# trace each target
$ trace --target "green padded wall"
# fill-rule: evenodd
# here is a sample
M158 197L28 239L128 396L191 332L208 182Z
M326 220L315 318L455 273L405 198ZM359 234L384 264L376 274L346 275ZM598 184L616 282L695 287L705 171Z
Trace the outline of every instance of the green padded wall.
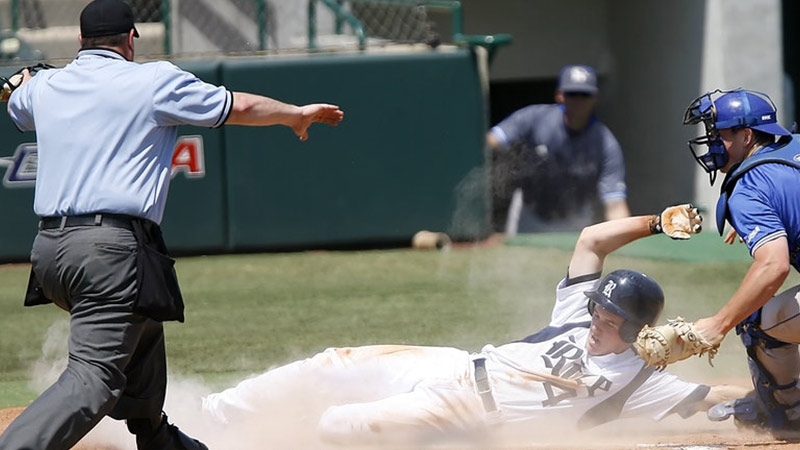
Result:
M346 114L340 127L314 126L307 142L300 142L288 128L228 127L225 134L228 180L229 230L232 248L308 247L338 244L405 241L421 229L451 232L456 239L488 234L489 226L485 192L483 135L486 129L484 105L474 55L468 50L437 53L322 55L264 60L230 60L222 66L222 82L231 89L255 92L296 104L323 102L338 104Z
M185 253L214 252L224 250L227 245L227 211L225 203L225 174L223 136L225 128L212 129L189 126L181 126L178 130L178 137L201 136L203 146L204 174L197 176L178 171L172 179L162 227L167 245L173 253ZM177 65L209 83L220 85L220 61L199 61L176 61Z
M407 243L417 230L447 231L456 239L483 237L490 231L483 137L486 129L485 104L473 53L468 50L398 54L325 54L272 58L178 61L178 65L208 82L223 85L232 90L254 92L297 104L324 102L339 104L345 112L345 121L337 128L315 125L309 141L301 143L287 127L262 128L229 126L214 130L180 126L179 137L195 137L202 139L204 172L201 177L179 172L172 180L163 227L168 246L177 254L375 244ZM26 261L38 221L32 212L33 192L32 183L0 187L0 205L4 214L0 224L0 261ZM0 114L0 132L4 138L0 153L0 169L10 170L17 145L36 142L34 133L19 133L6 114Z
M15 161L14 157L18 146L25 143L35 143L35 134L31 132L21 133L15 126L5 110L4 102L0 116L0 143L0 178L3 182L0 186L0 214L2 218L0 222L0 261L25 261L29 260L31 246L37 230L38 219L33 212L33 181L24 182L12 180L21 180L25 175L25 167L18 164L26 161ZM1 76L9 76L17 70L10 68L5 68L0 71ZM11 177L11 183L6 183L6 177Z

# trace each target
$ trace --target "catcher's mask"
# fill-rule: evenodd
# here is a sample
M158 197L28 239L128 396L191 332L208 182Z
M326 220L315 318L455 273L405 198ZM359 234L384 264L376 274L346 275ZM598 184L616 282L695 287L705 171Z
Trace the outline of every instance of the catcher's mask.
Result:
M600 281L596 290L584 292L589 299L588 306L589 313L593 315L595 306L599 305L606 310L625 319L619 330L620 338L624 341L630 343L634 342L638 333L644 325L654 325L660 315L664 305L664 295L662 289L653 279L642 273L625 269L612 271Z
M777 111L775 105L767 95L761 92L738 88L733 90L715 90L702 95L694 100L685 111L683 124L688 125L703 123L706 134L689 140L689 147L695 160L709 173L710 182L712 186L716 178L716 172L727 164L729 157L717 130L725 129L750 128L774 135L790 135L789 131L777 123ZM703 152L702 146L707 146L709 151Z

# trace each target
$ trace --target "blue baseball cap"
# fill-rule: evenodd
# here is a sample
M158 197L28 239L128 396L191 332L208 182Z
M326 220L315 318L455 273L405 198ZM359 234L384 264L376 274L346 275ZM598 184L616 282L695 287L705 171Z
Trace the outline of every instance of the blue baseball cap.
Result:
M562 68L559 75L558 86L558 90L564 93L582 93L595 94L598 92L597 77L595 72L591 67L584 65L569 65Z
M738 89L726 93L714 101L715 125L716 129L739 128L750 128L774 135L787 136L792 134L777 122L777 111L773 102L766 94L756 91Z

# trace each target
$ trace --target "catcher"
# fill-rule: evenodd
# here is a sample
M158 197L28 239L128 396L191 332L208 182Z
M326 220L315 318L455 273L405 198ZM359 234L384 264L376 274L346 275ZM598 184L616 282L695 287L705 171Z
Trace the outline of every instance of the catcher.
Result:
M754 260L737 290L715 315L697 320L695 334L708 344L718 344L734 326L747 351L749 369L755 390L752 396L720 405L709 412L710 419L722 420L733 415L738 424L769 430L777 438L797 438L800 431L800 389L797 384L800 367L798 348L800 341L800 285L778 292L793 267L800 271L800 142L797 137L778 124L776 106L766 94L737 88L731 91L711 91L695 99L686 110L684 123L688 125L704 124L705 134L688 142L695 158L708 174L713 185L718 170L726 174L717 206L717 228L722 235L727 220L734 229L724 240L733 244L737 234L747 247Z
M507 432L521 425L528 433L566 426L570 429L583 429L621 418L644 417L657 420L674 413L685 418L714 404L744 394L745 388L698 385L648 366L631 348L641 327L655 323L663 309L664 295L658 284L646 275L632 270L616 270L600 278L605 256L630 242L663 231L675 239L687 239L700 229L701 218L690 204L667 208L662 215L630 217L585 227L576 244L566 276L559 284L549 326L521 340L499 346L485 345L478 354L454 348L392 345L328 349L312 357L267 371L224 391L203 397L202 412L211 422L223 428L203 427L211 444L216 440L240 447L246 443L233 442L238 436L261 432L272 442L301 425L307 427L308 433L290 433L291 445L297 447L296 436L313 436L315 429L325 440L349 445L397 442L447 436L486 436L488 431Z

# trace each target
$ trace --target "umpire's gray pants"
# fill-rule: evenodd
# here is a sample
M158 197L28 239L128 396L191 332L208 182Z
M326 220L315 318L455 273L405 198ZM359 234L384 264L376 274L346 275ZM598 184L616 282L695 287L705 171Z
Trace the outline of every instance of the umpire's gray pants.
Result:
M77 227L61 230L43 230L38 233L31 254L33 268L47 296L71 314L68 366L57 381L32 403L8 428L0 438L0 450L70 449L106 415L119 419L160 417L166 389L166 362L162 324L133 313L132 308L136 293L136 241L132 232L122 228L100 227Z

